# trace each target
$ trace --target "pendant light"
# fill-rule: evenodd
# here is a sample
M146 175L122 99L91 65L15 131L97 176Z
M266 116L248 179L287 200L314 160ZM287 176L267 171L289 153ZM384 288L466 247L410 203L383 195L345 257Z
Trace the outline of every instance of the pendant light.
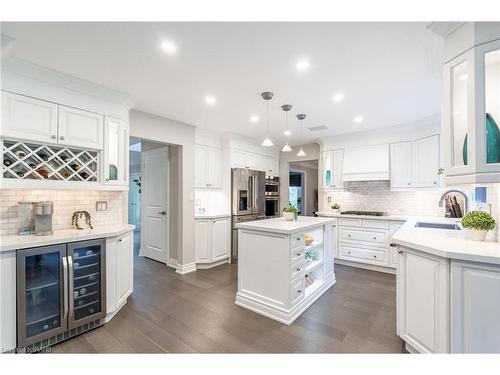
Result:
M304 114L299 114L298 113L297 118L300 122L300 134L302 137L302 122L306 117L306 115ZM302 157L302 156L306 156L306 154L303 150L302 146L297 154L297 156Z
M289 137L290 133L288 129L287 122L288 110L289 112L292 108L292 105L286 104L284 105L281 106L281 107L285 114L285 128L284 135ZM288 142L286 142L281 151L284 152L291 152L292 150L293 149L289 146Z
M268 117L269 111L269 102L273 97L274 94L271 92L264 92L261 94L262 98L266 101L266 136L264 140L261 145L265 147L269 147L274 145L270 138L269 133L269 121Z

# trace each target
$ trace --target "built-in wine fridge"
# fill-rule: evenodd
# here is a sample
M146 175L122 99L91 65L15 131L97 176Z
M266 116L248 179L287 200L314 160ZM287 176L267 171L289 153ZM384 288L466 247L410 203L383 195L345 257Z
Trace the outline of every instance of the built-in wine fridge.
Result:
M105 316L105 303L106 299L105 282L105 239L86 241L20 250L17 253L17 334L18 348L25 348L35 344L45 347L73 336L99 324L101 318Z

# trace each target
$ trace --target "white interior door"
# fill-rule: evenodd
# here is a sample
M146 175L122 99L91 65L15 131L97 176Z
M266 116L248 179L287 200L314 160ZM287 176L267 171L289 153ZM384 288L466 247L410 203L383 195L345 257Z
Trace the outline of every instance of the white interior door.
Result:
M141 201L140 199L141 195L140 191L141 175L140 173L132 173L130 177L129 186L129 193L128 197L129 209L129 223L135 225L137 230L140 230L141 226L140 214L141 208Z
M141 214L141 255L158 261L163 263L167 263L168 255L168 191L168 147L162 147L141 153L142 174Z

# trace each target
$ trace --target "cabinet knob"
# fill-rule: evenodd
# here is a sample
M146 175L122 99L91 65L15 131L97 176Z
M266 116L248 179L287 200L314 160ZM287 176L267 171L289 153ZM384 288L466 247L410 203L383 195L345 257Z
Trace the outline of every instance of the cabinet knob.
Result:
M60 140L64 140L66 138L64 136L60 136Z
M397 245L396 244L391 242L389 245L391 247L397 247Z
M349 252L348 250L348 254L351 254L350 250Z
M106 181L109 181L109 178L106 178Z
M303 254L301 252L297 252L297 256L299 257Z
M435 181L432 183L435 185L438 183Z
M403 250L398 250L398 254L403 254L404 253Z
M376 254L375 256L374 254L374 258L377 258Z
M299 288L297 291L297 294L301 294L302 292L301 288L300 290Z
M348 234L348 237L351 237L351 234Z
M408 183L407 183L409 187L411 184L409 181Z
M300 272L301 270L301 269L299 266L297 269L296 267L296 272Z
M378 237L373 237L374 240L378 239L376 238Z
M297 237L296 240L299 241L301 240L301 237Z
M55 135L51 135L51 139L55 139L58 137Z

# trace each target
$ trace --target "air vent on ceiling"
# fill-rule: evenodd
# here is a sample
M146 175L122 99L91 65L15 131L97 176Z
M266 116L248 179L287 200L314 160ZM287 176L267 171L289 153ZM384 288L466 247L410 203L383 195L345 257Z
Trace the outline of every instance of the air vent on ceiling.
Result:
M316 126L308 128L310 131L315 132L325 130L329 129L328 128L326 125L322 125L320 126Z

